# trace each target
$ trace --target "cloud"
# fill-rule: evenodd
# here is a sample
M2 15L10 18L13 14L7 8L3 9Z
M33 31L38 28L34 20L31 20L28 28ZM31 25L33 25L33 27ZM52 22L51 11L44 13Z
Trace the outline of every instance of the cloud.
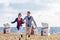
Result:
M0 3L24 3L28 2L28 0L0 0Z
M17 3L13 3L15 4L10 4L10 8L11 6L14 10L15 9L19 10L17 9L22 10L42 10L43 8L43 11L46 7L46 5L38 5L30 3L21 4Z
M49 4L47 7L48 7L46 10L35 11L34 15L36 15L37 17L35 17L37 21L38 24L38 26L41 22L46 22L49 23L50 26L60 26L60 21L59 20L60 20L60 4L59 4L59 1L56 2L56 1ZM39 18L37 19L37 18ZM38 14L37 14L38 13ZM39 19L39 20L38 20ZM40 26L41 26L41 25Z
M43 8L43 10L47 8L48 2L45 2L49 0L46 0L44 3L44 0L43 1L41 0L32 0L34 1L30 0L29 1L27 0L12 0L14 1L10 0L2 0L0 1L6 5L4 6L10 6L15 9L17 10L18 9L22 10L20 9L31 10L42 10Z
M4 23L13 21L17 16L19 12L21 12L23 16L23 18L26 14L27 10L30 10L32 15L37 23L38 26L41 26L41 22L45 22L49 23L50 26L60 26L60 0L0 0L0 19L1 17L0 21L1 19L0 24L1 25L5 24ZM14 26L13 24L12 26ZM4 19L4 20L3 21L3 19ZM9 20L8 21L8 19L9 19ZM16 24L15 25L16 27Z
M0 5L0 9L3 9L4 8L4 4L2 2Z

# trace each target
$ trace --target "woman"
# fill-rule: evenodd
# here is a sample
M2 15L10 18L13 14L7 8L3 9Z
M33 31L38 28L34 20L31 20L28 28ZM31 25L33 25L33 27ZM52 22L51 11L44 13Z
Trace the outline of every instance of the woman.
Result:
M19 13L17 18L12 22L11 21L12 24L16 22L17 22L17 26L18 34L20 32L22 38L24 36L21 34L23 29L22 24L24 23L22 17L21 13Z

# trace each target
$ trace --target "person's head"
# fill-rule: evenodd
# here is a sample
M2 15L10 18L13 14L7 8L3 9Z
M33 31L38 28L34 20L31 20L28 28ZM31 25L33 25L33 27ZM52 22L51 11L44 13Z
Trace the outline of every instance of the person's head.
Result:
M22 14L20 12L18 15L18 18L21 18Z
M31 13L29 12L31 11L27 11L27 16L29 17Z

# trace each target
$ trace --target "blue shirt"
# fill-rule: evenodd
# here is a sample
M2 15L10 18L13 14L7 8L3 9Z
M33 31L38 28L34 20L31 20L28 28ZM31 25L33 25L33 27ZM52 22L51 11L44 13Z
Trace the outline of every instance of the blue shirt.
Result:
M29 17L27 16L23 19L26 20L26 27L31 27L32 25L32 20L37 28L37 26L36 23L32 16Z

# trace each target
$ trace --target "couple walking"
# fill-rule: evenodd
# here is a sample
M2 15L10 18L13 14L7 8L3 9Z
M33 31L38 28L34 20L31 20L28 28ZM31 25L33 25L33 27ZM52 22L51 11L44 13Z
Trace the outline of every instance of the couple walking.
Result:
M19 13L17 18L12 22L11 21L12 24L16 22L17 22L17 29L19 33L19 30L21 34L22 32L23 27L22 26L24 25L21 25L25 23L26 25L26 37L28 35L29 38L30 36L32 25L32 21L33 21L36 27L35 28L37 27L36 23L32 16L29 14L31 14L30 11L27 11L27 17L26 15L24 19L23 20L22 15L23 14ZM22 33L21 36L22 37L23 37Z

